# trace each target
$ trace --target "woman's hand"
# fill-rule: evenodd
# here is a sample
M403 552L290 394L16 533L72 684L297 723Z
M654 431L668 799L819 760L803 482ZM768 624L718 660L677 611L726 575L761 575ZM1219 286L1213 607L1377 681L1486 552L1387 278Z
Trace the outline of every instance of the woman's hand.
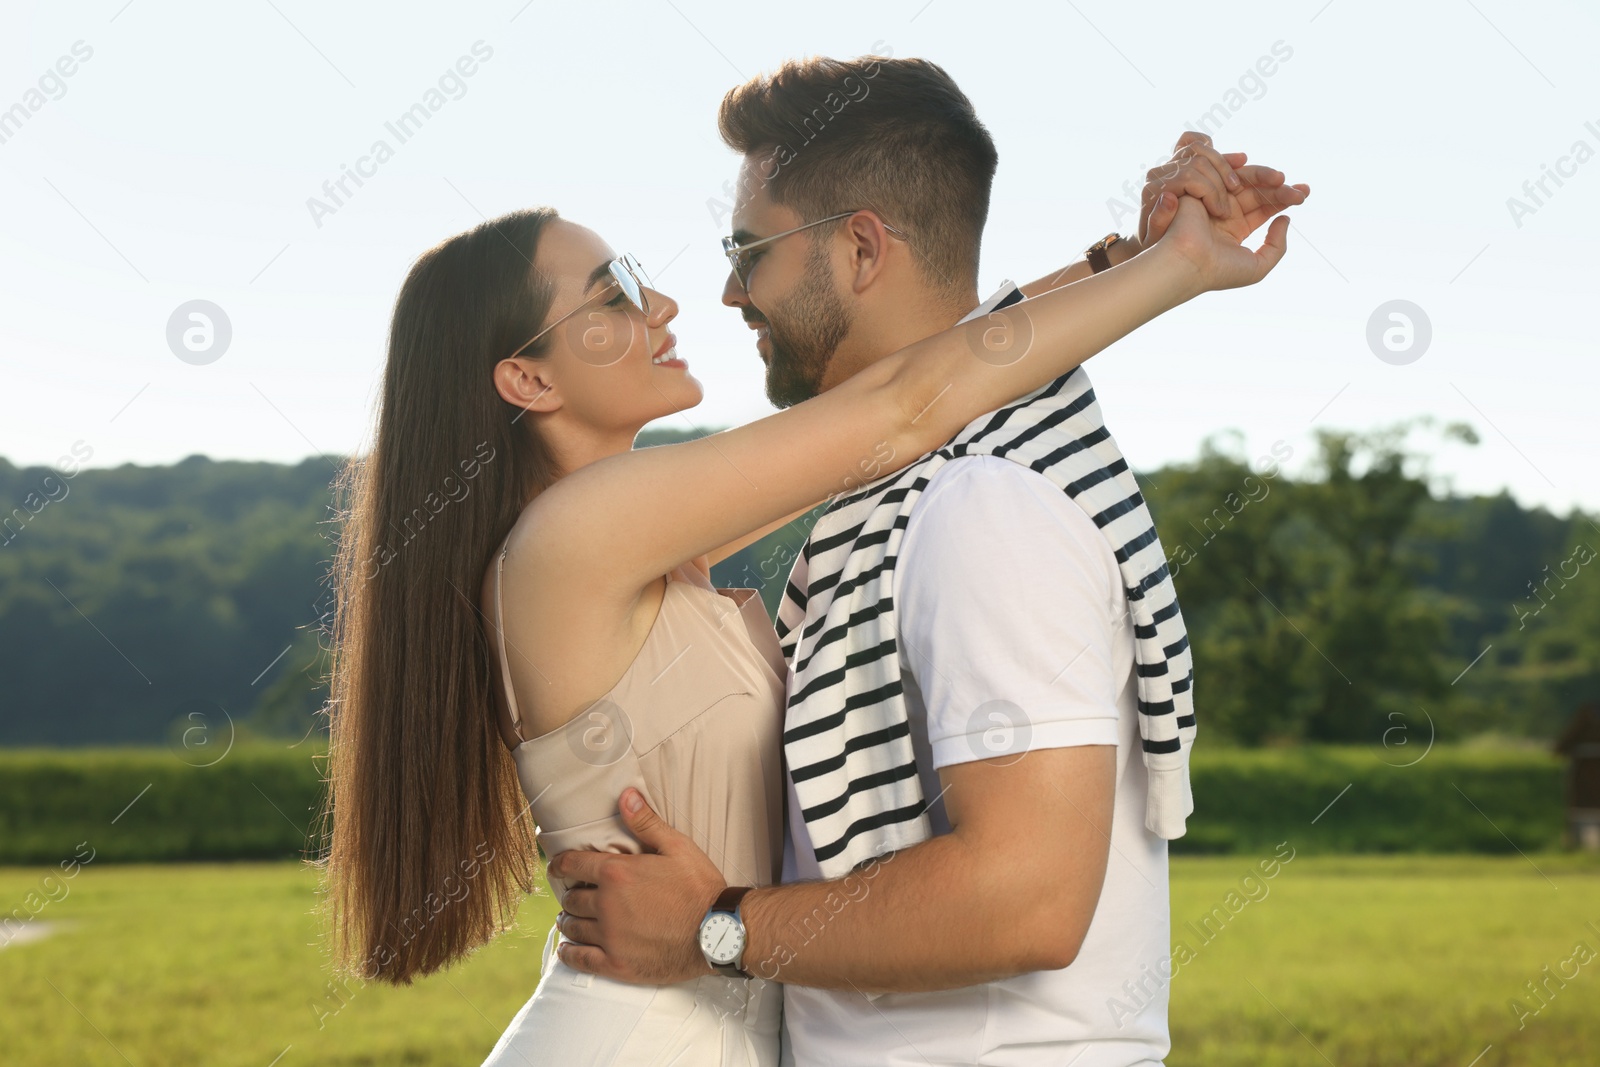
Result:
M1188 130L1178 139L1171 159L1147 172L1147 181L1140 195L1140 215L1136 232L1114 243L1106 253L1112 266L1127 262L1160 241L1175 218L1179 198L1190 197L1201 200L1213 218L1226 221L1239 242L1277 213L1303 202L1309 195L1309 185L1284 185L1284 173L1262 165L1245 165L1246 153L1216 151L1208 134ZM1020 287L1029 299L1088 276L1093 272L1083 258L1060 270Z
M1147 182L1142 192L1139 226L1133 241L1136 250L1150 247L1161 239L1175 217L1178 197L1187 196L1202 199L1213 218L1230 219L1236 239L1241 241L1276 213L1303 202L1309 195L1309 185L1284 185L1284 173L1263 165L1245 165L1246 152L1218 153L1207 134L1188 130L1178 139L1171 160L1147 172ZM1241 214L1232 216L1228 200L1236 198Z
M1273 219L1261 247L1253 251L1243 246L1242 239L1253 229L1238 197L1228 197L1229 213L1223 218L1213 217L1202 202L1194 197L1163 193L1157 209L1171 212L1172 220L1156 247L1166 249L1193 269L1201 290L1219 290L1245 286L1260 281L1279 263L1285 253L1289 218L1283 215ZM1176 203L1166 204L1166 198L1173 198Z

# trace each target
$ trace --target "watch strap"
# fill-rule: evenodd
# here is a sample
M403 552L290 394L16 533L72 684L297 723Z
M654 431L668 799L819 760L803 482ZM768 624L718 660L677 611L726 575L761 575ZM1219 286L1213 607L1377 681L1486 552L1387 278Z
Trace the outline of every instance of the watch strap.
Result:
M725 912L737 915L739 904L742 898L753 887L743 886L728 886L723 889L711 906L710 910L714 912Z
M720 912L733 915L742 924L742 917L740 913L740 902L752 887L746 886L728 886L722 890L708 910L707 915ZM753 978L752 974L741 967L743 959L743 948L740 955L733 963L721 964L707 959L708 964L718 973L726 977ZM748 942L748 932L746 932L746 942Z
M1109 247L1121 239L1120 234L1114 232L1107 235L1088 249L1085 253L1093 273L1098 273L1112 266L1108 252Z

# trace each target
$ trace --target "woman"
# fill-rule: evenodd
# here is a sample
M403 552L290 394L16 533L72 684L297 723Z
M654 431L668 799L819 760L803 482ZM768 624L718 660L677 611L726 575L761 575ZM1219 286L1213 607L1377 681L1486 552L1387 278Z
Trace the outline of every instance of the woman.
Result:
M714 591L709 566L830 495L867 455L885 475L942 443L972 419L1042 386L1149 319L1205 291L1254 283L1282 257L1287 220L1275 221L1260 252L1249 252L1186 196L1162 240L1123 267L1043 295L1024 305L1035 339L1028 356L1001 368L974 356L969 332L957 326L884 358L822 395L745 426L687 444L630 450L645 423L700 402L701 387L675 355L674 304L595 234L546 210L515 212L445 241L420 257L405 282L394 311L375 447L345 477L349 505L336 567L338 599L330 768L328 877L338 959L364 978L404 983L458 960L501 929L535 881L534 822L549 854L573 847L635 851L615 812L616 797L630 783L713 858L736 885L772 882L781 838L779 736L785 683L774 632L752 591ZM488 1063L776 1063L780 1008L777 986L712 975L670 987L635 986L577 974L551 957L552 929L538 988L491 1055Z

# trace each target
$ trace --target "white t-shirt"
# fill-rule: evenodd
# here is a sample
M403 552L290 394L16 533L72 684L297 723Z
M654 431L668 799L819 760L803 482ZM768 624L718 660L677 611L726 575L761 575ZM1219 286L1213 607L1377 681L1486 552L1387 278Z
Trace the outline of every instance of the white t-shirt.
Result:
M875 995L785 985L784 1067L977 1064L1119 1067L1160 1064L1170 1049L1167 1016L1170 957L1167 843L1143 827L1147 787L1138 734L1133 635L1120 575L1110 546L1086 513L1044 476L1008 459L973 455L948 461L935 473L910 517L894 578L900 656L913 743L924 796L932 800L942 791L937 768L1014 751L1081 745L1117 745L1116 788L1107 875L1081 950L1070 966L952 990ZM783 881L821 878L790 778ZM933 833L951 830L941 801L930 804Z

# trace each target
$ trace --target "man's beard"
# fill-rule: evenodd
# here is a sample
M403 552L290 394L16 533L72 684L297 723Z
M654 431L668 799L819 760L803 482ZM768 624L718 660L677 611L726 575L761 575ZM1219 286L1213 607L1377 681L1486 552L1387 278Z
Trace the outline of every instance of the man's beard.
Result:
M803 276L792 289L786 301L769 316L756 315L751 321L765 321L768 327L769 356L765 389L770 402L781 409L817 396L832 357L851 328L851 316L833 286L829 264L829 242L819 240L812 245Z

